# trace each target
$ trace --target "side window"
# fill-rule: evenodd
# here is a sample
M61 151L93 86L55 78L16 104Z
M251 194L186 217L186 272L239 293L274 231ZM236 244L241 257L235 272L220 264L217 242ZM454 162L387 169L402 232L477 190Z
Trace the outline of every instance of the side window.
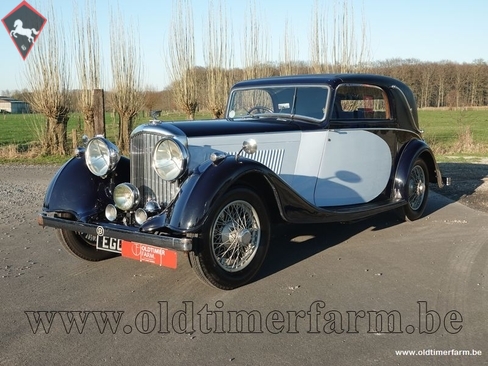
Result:
M386 119L390 119L390 110L386 94L381 88L373 86L344 84L338 87L336 91L336 95L333 108L332 119Z
M328 91L326 88L320 87L300 87L296 89L295 102L295 108L294 113L298 115L309 117L319 120L323 119L326 111L326 106Z

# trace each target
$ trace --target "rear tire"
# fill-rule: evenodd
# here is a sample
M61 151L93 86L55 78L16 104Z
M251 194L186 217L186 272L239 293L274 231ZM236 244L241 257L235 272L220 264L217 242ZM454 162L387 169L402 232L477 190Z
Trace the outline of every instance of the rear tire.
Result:
M191 264L197 276L205 283L213 287L226 290L234 289L248 283L257 273L261 267L268 251L270 236L270 224L267 209L258 195L253 191L247 188L235 188L225 194L211 211L203 228L202 237L196 252L190 252L189 256Z
M96 249L96 236L88 234L70 231L62 229L57 229L56 232L58 239L71 254L88 261L100 261L118 256L118 254L110 252L99 250Z
M422 216L426 206L429 192L429 173L425 162L421 159L417 159L413 165L406 183L407 185L407 204L404 208L405 215L408 220L412 221L416 220Z

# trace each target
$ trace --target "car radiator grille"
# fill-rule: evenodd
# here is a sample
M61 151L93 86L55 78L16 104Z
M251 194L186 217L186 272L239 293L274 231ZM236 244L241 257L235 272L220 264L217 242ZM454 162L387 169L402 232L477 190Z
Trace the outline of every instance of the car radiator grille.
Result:
M133 136L131 140L130 155L130 177L131 183L139 189L141 196L140 202L142 206L148 201L152 200L158 202L162 207L166 207L169 202L178 194L179 187L177 182L172 183L162 180L156 173L152 166L152 161L153 151L156 144L164 135L159 134L149 133L143 131Z

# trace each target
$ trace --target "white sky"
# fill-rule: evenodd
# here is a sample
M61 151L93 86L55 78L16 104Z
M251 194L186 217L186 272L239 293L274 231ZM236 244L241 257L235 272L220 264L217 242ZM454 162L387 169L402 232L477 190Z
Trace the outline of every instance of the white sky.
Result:
M354 9L358 29L360 29L363 16L366 24L372 60L379 61L394 58L414 58L423 61L439 61L446 60L462 63L482 59L488 62L488 0L349 0ZM173 0L91 0L95 2L104 60L104 64L109 65L109 36L110 10L119 8L126 24L132 24L136 32L135 39L140 39L146 85L158 89L164 88L169 83L164 58L167 53L167 42L172 11ZM257 17L263 22L263 29L268 35L272 49L273 62L280 59L279 47L284 43L285 20L287 19L299 45L300 60L308 61L312 14L317 0L255 0ZM21 89L25 87L23 79L25 64L3 24L0 28L0 91ZM250 2L241 0L223 0L229 21L233 28L234 54L238 57L241 46L239 41L242 37ZM197 56L197 64L203 66L202 46L208 0L191 0L195 27L195 41ZM86 0L52 0L57 12L57 19L70 29L73 22L73 6L84 6ZM50 0L29 0L30 4L48 19L46 27L51 26L47 13ZM4 17L19 4L21 0L0 0L0 18ZM333 12L334 0L318 0L320 9L329 9L328 20ZM38 41L42 41L42 32ZM108 90L111 85L104 85Z

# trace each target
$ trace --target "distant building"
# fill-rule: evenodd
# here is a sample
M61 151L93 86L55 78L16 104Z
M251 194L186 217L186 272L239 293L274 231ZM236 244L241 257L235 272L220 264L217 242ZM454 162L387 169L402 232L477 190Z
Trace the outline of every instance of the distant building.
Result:
M14 99L15 98L0 96L0 113L10 113L14 114L29 113L31 112L30 107L30 105L26 102Z

